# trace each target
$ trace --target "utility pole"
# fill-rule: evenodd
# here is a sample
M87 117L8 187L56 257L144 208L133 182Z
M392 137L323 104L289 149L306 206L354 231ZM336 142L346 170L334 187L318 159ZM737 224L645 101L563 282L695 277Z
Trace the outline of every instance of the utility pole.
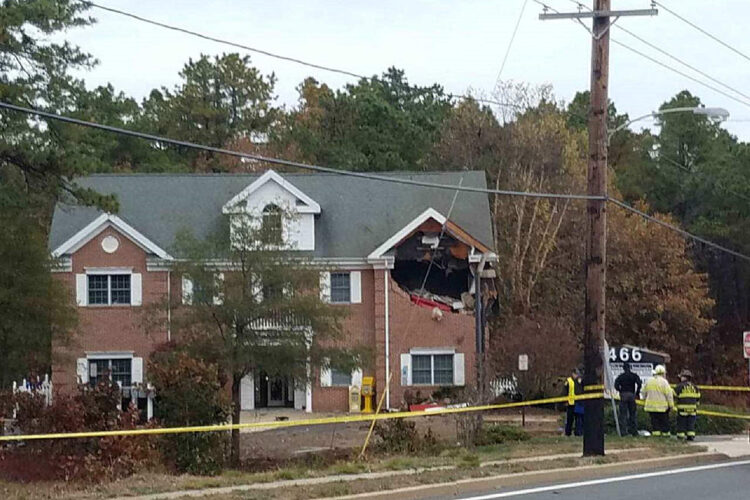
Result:
M611 11L611 0L594 0L593 10L568 13L542 14L539 19L573 19L592 18L592 38L589 121L589 153L587 183L587 194L595 198L587 200L587 220L588 234L585 264L586 279L584 333L583 339L584 349L584 386L601 385L603 380L603 363L605 339L606 281L606 217L608 138L607 120L608 116L609 56L611 18L639 15L656 15L656 9L628 11ZM584 423L583 456L604 456L604 422L603 413L604 405L602 399L584 400Z
M587 224L589 237L587 241L585 263L586 279L584 333L584 370L583 385L587 386L600 384L602 379L602 351L605 341L606 269L606 200L587 200ZM609 39L610 17L593 17L589 125L589 153L587 183L587 194L591 196L607 196L607 179L608 139L607 120L609 73ZM604 454L603 399L584 400L584 425L583 452L584 456ZM594 0L594 11L610 11L610 0Z

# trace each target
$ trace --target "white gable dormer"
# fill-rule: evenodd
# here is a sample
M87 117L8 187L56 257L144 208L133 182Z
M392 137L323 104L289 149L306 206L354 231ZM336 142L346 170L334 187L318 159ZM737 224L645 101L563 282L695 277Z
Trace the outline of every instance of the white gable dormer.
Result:
M296 250L315 250L315 215L321 212L320 205L291 183L273 170L269 170L226 203L222 208L222 212L230 216L230 228L236 227L249 215L251 220L261 221L279 209L283 213L293 215L290 217L283 217L281 221L281 232L282 248Z

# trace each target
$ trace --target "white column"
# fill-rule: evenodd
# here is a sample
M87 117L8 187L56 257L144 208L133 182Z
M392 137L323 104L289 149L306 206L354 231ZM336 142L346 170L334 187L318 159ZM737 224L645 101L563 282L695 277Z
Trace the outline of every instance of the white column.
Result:
M250 373L241 379L240 396L240 404L241 410L254 410L254 397L255 393L254 382L254 374Z
M389 271L386 267L384 270L385 299L384 306L385 311L384 315L385 327L385 382L386 385L385 390L385 397L386 410L390 410L390 397L388 380L390 372L390 362L389 357L390 353L389 344Z
M305 409L306 413L312 413L312 388L311 367L308 359L306 366L307 373L306 394L306 404Z

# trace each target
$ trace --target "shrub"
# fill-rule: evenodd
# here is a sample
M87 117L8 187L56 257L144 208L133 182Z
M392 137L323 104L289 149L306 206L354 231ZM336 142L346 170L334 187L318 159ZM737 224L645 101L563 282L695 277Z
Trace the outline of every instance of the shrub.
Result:
M459 442L466 446L472 447L476 445L480 442L480 437L483 426L483 416L478 412L473 412L469 413L460 413L455 416L456 428L456 432Z
M504 443L509 442L517 442L529 440L531 437L529 433L519 427L508 425L491 425L482 429L479 435L477 443L479 445L487 445Z
M378 439L376 446L379 450L389 453L402 454L410 453L411 454L436 452L440 445L437 438L429 427L423 437L416 428L416 423L405 419L398 418L389 420L377 421L374 431L375 435Z
M229 415L229 405L227 395L219 381L217 367L204 361L190 357L187 353L166 346L153 353L149 362L149 378L155 389L158 398L155 406L155 417L163 426L170 427L209 425L226 423ZM226 432L206 432L200 433L170 434L163 436L160 442L163 454L167 462L177 471L205 475L219 473L224 466L228 442Z
M147 437L113 436L100 438L37 440L32 440L8 449L2 458L4 465L0 470L13 471L6 479L22 481L41 476L46 479L83 479L88 480L111 479L127 476L155 460L153 439ZM50 406L46 406L42 396L31 393L20 393L11 397L17 408L17 419L15 425L21 434L60 433L133 429L138 421L138 410L132 406L125 411L116 408L122 399L119 387L104 378L96 387L81 385L75 394L57 394ZM13 464L32 464L28 466L18 467Z
M377 444L380 449L389 453L416 453L420 447L420 438L415 422L399 418L377 422L374 429L374 433L379 439Z
M732 434L736 434L744 432L747 429L745 420L729 418L699 415L696 422L696 434L701 435ZM606 432L614 434L616 431L611 404L608 400L605 403L605 426ZM637 425L639 430L651 430L650 416L639 406L637 416ZM736 411L729 408L717 405L701 405L699 409L707 410L725 413L736 413ZM676 429L676 412L670 412L670 424L672 430Z

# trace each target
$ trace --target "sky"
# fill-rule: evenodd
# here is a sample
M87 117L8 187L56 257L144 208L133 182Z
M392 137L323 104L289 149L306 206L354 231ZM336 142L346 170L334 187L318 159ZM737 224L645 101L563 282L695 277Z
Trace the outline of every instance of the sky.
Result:
M411 83L421 85L442 84L448 93L475 92L490 98L524 0L247 0L182 0L178 1L96 0L100 3L145 17L288 56L367 75L380 74L392 65L403 70ZM178 84L180 69L189 58L239 50L96 9L90 12L99 21L93 26L69 31L65 37L101 61L95 69L82 74L89 86L111 84L117 89L140 100L154 88ZM528 0L501 79L538 85L552 84L556 98L566 101L589 86L591 38L580 24L566 20L544 21L537 19L543 8L532 0ZM744 104L721 95L613 44L610 57L610 96L619 110L633 117L649 113L684 88L701 97L705 106L727 108L731 116L723 126L742 140L750 142L750 99L738 97ZM657 17L621 17L616 23L728 85L750 95L750 62L661 9ZM661 0L665 5L750 56L750 39L745 32L750 18L750 2L744 0ZM294 106L297 100L296 86L309 75L336 88L357 79L310 68L252 53L252 63L263 72L277 75L276 96L278 105ZM701 79L705 79L622 32L616 25L612 37ZM649 9L650 0L613 0L613 9ZM578 10L570 0L543 0L563 13ZM649 119L634 126L654 126Z

